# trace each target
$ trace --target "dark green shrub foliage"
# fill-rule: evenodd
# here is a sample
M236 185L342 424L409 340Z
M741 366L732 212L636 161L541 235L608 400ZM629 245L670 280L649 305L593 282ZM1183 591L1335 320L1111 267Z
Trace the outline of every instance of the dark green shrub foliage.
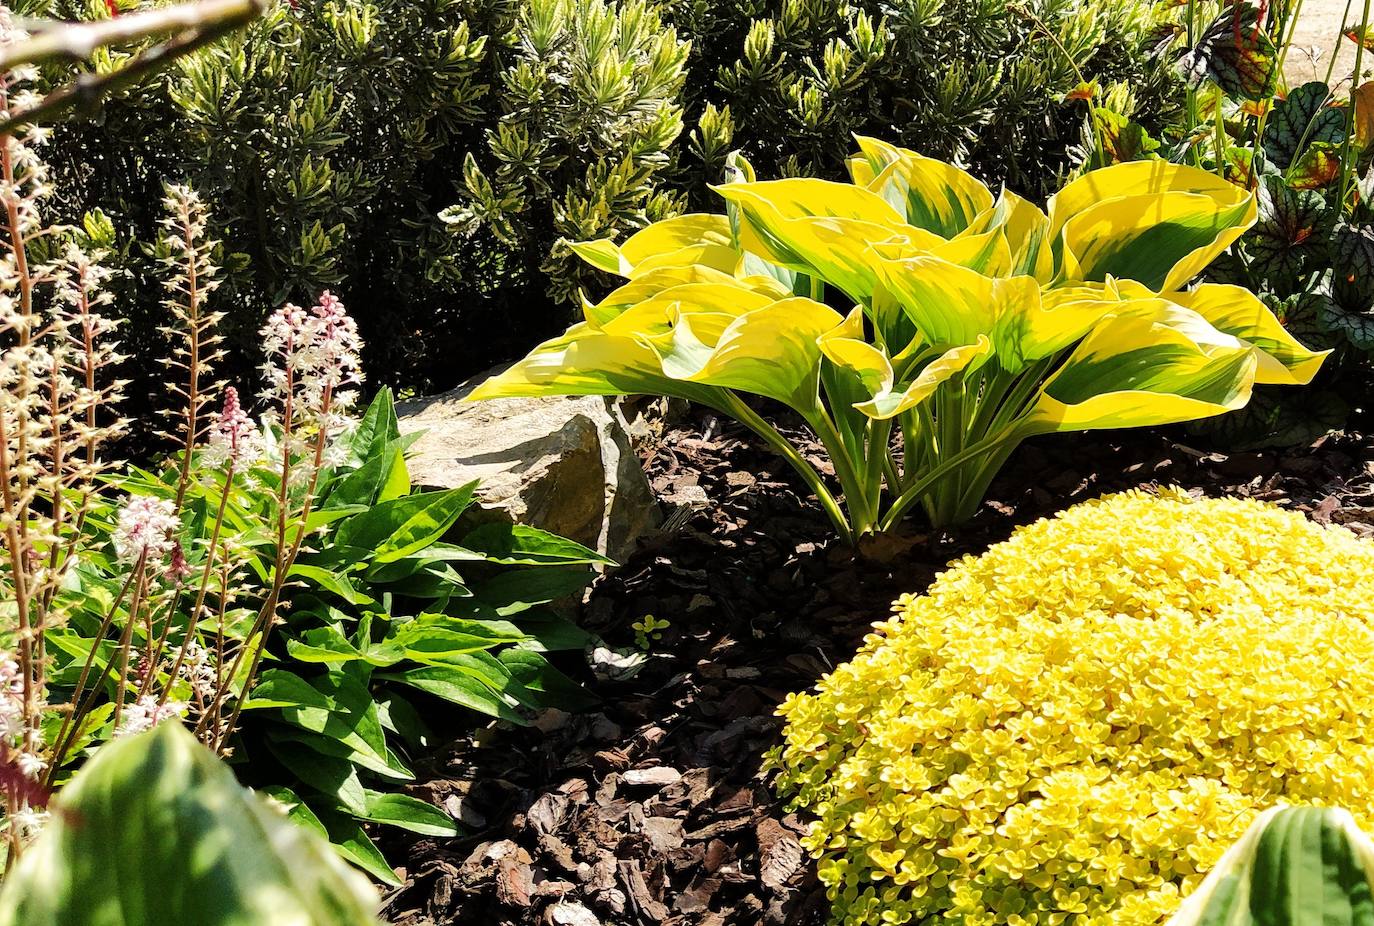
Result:
M563 327L587 272L568 259L567 241L616 236L704 201L731 148L742 148L765 174L839 175L854 132L877 133L1033 195L1054 187L1082 117L1081 104L1062 99L1082 78L1130 81L1143 112L1169 113L1157 94L1170 80L1145 52L1155 7L1143 0L1096 0L1080 7L1063 0L849 0L683 0L284 0L247 32L182 62L136 91L63 128L55 179L71 221L96 208L113 224L95 224L126 273L117 304L131 322L127 342L153 347L163 318L151 284L161 186L167 180L189 183L207 203L225 280L218 296L231 360L255 357L254 334L266 313L285 299L306 300L328 286L352 306L369 349L365 361L374 381L406 390L437 391ZM23 0L19 9L78 19L108 16L104 0ZM158 390L158 377L136 364L131 400ZM127 11L141 0L114 0Z
M1175 80L1164 65L1149 58L1147 44L1161 7L1136 0L1102 0L1081 4L1060 0L740 0L690 0L670 6L672 20L693 43L694 55L688 85L689 124L694 125L693 152L709 181L718 177L728 149L742 148L762 175L841 176L854 134L875 134L922 153L959 163L989 182L1003 181L1022 194L1038 196L1054 192L1083 113L1062 99L1085 78L1102 83L1129 80L1145 111L1164 119L1174 107L1166 100Z

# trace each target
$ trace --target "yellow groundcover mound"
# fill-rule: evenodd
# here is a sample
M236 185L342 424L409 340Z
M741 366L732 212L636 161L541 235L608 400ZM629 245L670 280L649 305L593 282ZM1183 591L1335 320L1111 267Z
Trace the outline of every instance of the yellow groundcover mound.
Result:
M1280 801L1348 806L1367 830L1374 810L1374 546L1341 528L1316 526L1300 515L1250 501L1197 499L1172 491L1110 496L1021 529L1008 541L953 565L923 596L899 599L895 618L879 625L855 659L784 703L785 743L769 756L784 794L816 820L807 846L817 854L839 924L1151 924L1163 921L1260 810Z

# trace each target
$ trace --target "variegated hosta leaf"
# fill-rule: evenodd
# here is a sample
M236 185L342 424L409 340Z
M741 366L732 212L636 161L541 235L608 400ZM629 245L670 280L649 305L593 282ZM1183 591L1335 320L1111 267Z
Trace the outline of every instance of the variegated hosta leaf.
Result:
M1255 381L1256 349L1215 329L1195 312L1163 303L1158 313L1112 315L1091 331L1046 383L1037 402L1023 423L1023 433L1147 426L1181 422L1220 414L1245 405Z
M840 289L856 301L866 301L871 295L875 278L867 252L870 245L890 241L906 250L922 251L943 242L943 238L907 225L901 216L880 198L864 189L847 184L807 179L785 180L727 184L714 189L740 212L740 244L745 250L788 269L811 274Z
M712 404L709 390L692 384L676 382L663 374L658 355L646 339L652 335L612 333L583 324L573 326L569 331L536 347L527 357L482 383L469 394L468 400L559 395L663 395ZM659 306L660 318L645 321L645 330L663 335L670 331L671 325L666 306ZM623 314L614 321L629 328Z
M1068 280L1103 281L1108 275L1136 280L1155 290L1179 289L1253 225L1257 209L1252 195L1215 175L1196 168L1156 160L1125 163L1090 172L1068 184L1050 200L1050 228L1060 265L1060 276Z
M1049 283L1053 275L1053 257L1049 240L1049 219L1045 212L1016 194L1003 190L996 202L973 221L963 235L974 235L996 228L1002 230L1012 258L1009 275L1029 275L1044 283Z
M738 278L704 265L691 264L684 266L658 269L643 275L619 287L596 304L583 300L583 312L587 322L595 327L602 326L632 307L648 300L657 298L680 286L692 284L714 284L734 287L741 291L762 293L781 299L791 294L788 289L771 277L756 277Z
M1261 813L1169 920L1166 926L1374 926L1374 843L1361 831L1348 811L1334 807L1275 807Z
M1221 284L1203 284L1192 291L1167 295L1168 300L1197 312L1219 330L1243 340L1259 349L1256 382L1264 384L1291 385L1307 385L1317 373L1330 350L1313 351L1301 344L1257 297L1244 288Z
M147 732L106 744L62 792L48 827L6 878L0 897L0 926L144 926L155 923L225 926L375 926L378 899L362 875L348 868L325 841L237 783L232 771L174 720Z
M1134 281L1117 281L1113 286L1124 298L1143 306L1152 305L1150 299L1160 299L1197 313L1220 332L1235 337L1259 350L1256 383L1279 385L1307 385L1316 374L1330 350L1312 350L1301 343L1265 303L1243 287L1226 284L1202 284L1191 291L1168 293L1158 296Z
M817 406L820 359L819 339L846 320L827 306L803 296L777 301L731 318L722 313L683 313L674 325L672 335L654 342L664 373L676 381L726 388L776 399L806 414Z
M864 341L852 338L822 338L820 346L827 358L835 365L848 371L859 380L870 398L854 404L854 408L871 418L882 420L893 418L914 408L932 395L944 382L974 366L989 354L992 344L986 336L979 336L976 343L949 349L922 367L908 384L894 388L894 372L886 354Z
M597 269L628 278L633 278L658 267L702 263L727 273L732 273L739 255L733 251L730 228L726 216L710 214L688 214L660 221L636 233L619 246L609 239L571 244L573 251Z
M985 185L960 168L875 139L859 136L857 140L870 168L862 176L873 175L863 186L877 194L903 216L907 224L951 239L966 230L978 216L993 205L993 196Z

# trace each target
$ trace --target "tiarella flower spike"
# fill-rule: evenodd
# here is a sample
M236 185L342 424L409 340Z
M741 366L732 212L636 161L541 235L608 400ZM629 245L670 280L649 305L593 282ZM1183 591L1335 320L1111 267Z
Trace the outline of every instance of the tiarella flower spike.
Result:
M226 388L223 408L211 428L205 452L205 461L207 465L218 468L229 466L240 469L252 464L262 453L261 435L256 425L242 409L236 388L231 386Z
M119 559L127 563L136 563L142 558L149 562L159 560L173 549L175 540L173 536L179 525L173 504L168 500L131 495L121 510L113 537Z
M290 406L292 417L335 431L343 424L336 412L351 405L353 396L348 387L362 382L360 357L361 343L354 320L348 315L341 301L326 290L310 313L288 302L271 316L261 332L267 357L263 370L268 382L264 397L283 410Z

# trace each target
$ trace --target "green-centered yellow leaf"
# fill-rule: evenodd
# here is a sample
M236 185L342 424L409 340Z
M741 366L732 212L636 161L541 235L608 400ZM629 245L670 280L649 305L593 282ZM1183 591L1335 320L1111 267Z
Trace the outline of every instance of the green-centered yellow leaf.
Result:
M1061 271L1068 280L1104 281L1110 276L1135 280L1155 290L1179 289L1243 234L1256 219L1254 198L1227 183L1228 189L1239 192L1239 198L1187 192L1149 193L1115 197L1088 207L1069 218L1061 230Z
M610 238L571 244L572 250L590 264L604 271L626 277L634 276L638 267L647 261L687 249L714 245L729 248L731 244L729 223L725 216L710 214L688 214L659 221L636 233L618 247Z
M1269 308L1253 294L1242 287L1219 284L1203 284L1191 292L1173 293L1166 296L1169 300L1197 312L1218 329L1253 345L1259 350L1256 382L1264 384L1303 385L1310 383L1330 351L1312 351L1300 343L1282 324Z
M861 302L871 294L874 280L868 246L894 240L910 250L920 250L941 242L939 237L907 226L899 214L874 194L853 185L816 180L798 179L722 185L715 189L740 212L740 247L780 266L819 277Z
M1242 407L1248 400L1255 380L1256 349L1214 330L1203 345L1196 338L1206 321L1177 306L1175 313L1114 315L1106 319L1087 336L1046 383L1033 408L1021 425L1024 433L1161 425L1213 416ZM1195 321L1184 322L1181 312L1193 316ZM1191 335L1179 329L1187 324L1193 328Z
M565 335L545 342L524 359L479 385L467 398L472 401L497 398L562 395L620 395L643 394L674 396L710 404L708 391L689 383L679 382L664 375L657 354L641 336L607 334L584 325L576 325Z
M1220 207L1230 206L1247 199L1249 194L1210 172L1186 165L1173 164L1163 160L1155 159L1118 164L1091 171L1067 184L1049 200L1050 235L1057 236L1067 221L1085 210L1105 201L1129 196L1175 192L1196 193L1214 198Z
M1049 218L1043 210L1016 194L1003 190L994 204L978 216L971 224L965 235L976 234L994 228L1002 228L1011 254L1013 267L1009 273L1029 275L1044 283L1048 283L1053 275L1053 258L1048 238Z
M884 260L877 264L883 287L913 321L926 342L936 345L962 345L974 343L980 334L990 334L998 317L998 307L994 292L995 280L965 267L930 256L917 256L896 260Z
M907 223L946 238L951 238L966 230L978 215L993 205L993 196L986 186L965 171L950 164L867 137L859 137L857 141L863 154L877 173L866 185L901 214Z
M929 249L931 255L971 269L990 277L1006 277L1012 273L1014 261L1004 228L996 227L978 234L963 234L947 242L943 242Z
M859 403L853 406L868 417L882 420L892 418L905 413L930 397L943 383L973 366L991 352L991 341L985 336L979 335L977 343L951 348L926 365L910 383L896 390L889 389L875 394L870 401Z
M655 345L662 353L662 370L677 380L698 384L717 386L776 399L804 412L816 407L821 352L818 342L824 334L843 323L845 319L828 306L804 297L794 297L742 314L720 329L721 316L703 313L701 319L685 312L674 327L672 339Z
M632 307L651 300L670 298L684 286L710 284L723 288L728 287L741 294L741 298L748 301L750 294L763 294L774 299L790 296L791 292L774 278L759 276L739 278L704 265L687 266L655 269L619 287L598 303L591 304L584 301L584 315L593 327L602 327Z

